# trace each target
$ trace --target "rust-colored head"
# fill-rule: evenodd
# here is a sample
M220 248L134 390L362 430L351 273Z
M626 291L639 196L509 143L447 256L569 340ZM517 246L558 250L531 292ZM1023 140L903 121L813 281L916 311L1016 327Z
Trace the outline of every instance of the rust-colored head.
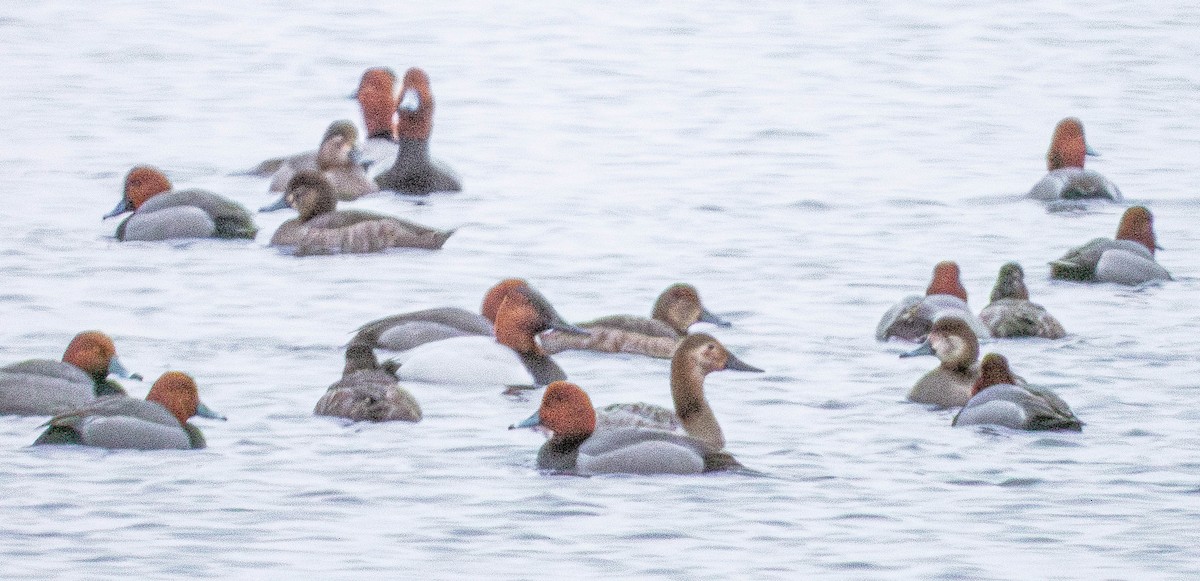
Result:
M309 170L302 170L290 179L285 192L285 199L287 203L299 212L299 218L301 222L305 222L319 215L336 210L337 199L329 182L320 172Z
M75 365L97 381L103 381L109 373L111 363L116 356L115 346L112 340L105 334L99 331L85 331L76 335L69 344L61 361Z
M135 211L146 201L157 194L171 190L172 185L168 178L159 170L151 166L135 166L126 175L124 185L124 197Z
M381 67L373 67L367 69L363 74L355 96L361 108L368 138L379 137L395 139L395 118L397 103L394 86L396 77L391 68Z
M510 278L501 281L489 289L485 295L481 307L481 314L486 318L494 323L501 303L506 296L514 289L529 286L524 279Z
M429 76L420 68L414 67L406 70L399 99L396 107L397 117L396 133L400 137L415 139L428 139L431 133L434 110L434 101L430 86Z
M960 273L958 265L952 261L941 261L935 267L931 283L927 288L926 295L942 294L953 295L967 302L967 293L960 280Z
M538 413L541 425L551 430L557 437L578 438L586 438L594 431L596 420L595 412L589 397L578 385L565 381L555 381L546 388Z
M497 310L494 325L495 336L498 342L509 347L522 354L537 355L545 354L535 340L535 335L545 329L543 319L522 287L514 287L511 292L505 294Z
M176 371L170 371L163 374L154 384L146 397L146 401L153 401L160 404L179 420L180 424L186 423L192 416L196 415L200 402L196 384L192 377L182 372Z
M1056 126L1047 155L1047 163L1048 171L1067 167L1083 168L1087 149L1082 122L1078 119L1071 116L1060 121Z
M1149 210L1142 206L1135 206L1126 210L1121 219L1116 236L1117 240L1131 240L1146 246L1153 256L1157 248L1156 238L1153 228L1153 218Z
M1005 298L1028 300L1029 294L1023 280L1023 270L1017 262L1010 262L1003 265L999 271L995 285L989 298L993 302Z
M1015 379L1009 368L1007 360L1004 356L993 353L989 353L983 358L980 368L981 372L980 376L975 383L972 389L972 396L993 385L1004 384L1015 384Z

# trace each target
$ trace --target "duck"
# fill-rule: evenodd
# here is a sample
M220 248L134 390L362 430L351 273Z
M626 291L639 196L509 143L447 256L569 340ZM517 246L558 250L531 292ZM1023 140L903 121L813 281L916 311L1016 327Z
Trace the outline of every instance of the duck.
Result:
M687 335L689 328L697 322L704 322L727 328L730 324L707 310L700 301L699 293L694 286L684 283L678 283L670 286L659 295L652 310L651 318L629 315L613 315L578 324L582 328L592 331L591 335L585 336L549 331L540 336L543 348L551 354L567 350L586 350L613 353L629 353L665 359L671 358L681 338Z
M47 422L48 428L35 440L34 445L78 445L114 449L199 449L207 446L202 432L187 421L194 416L223 420L225 417L213 411L200 401L195 380L189 375L179 371L168 371L156 380L145 400L116 395L100 398L83 407L56 416Z
M726 443L722 430L704 394L704 379L711 372L725 370L760 372L764 370L748 364L736 357L715 338L705 333L696 333L687 336L681 341L671 360L670 388L675 410L642 402L627 404L611 404L597 410L598 428L631 427L648 427L669 431L681 431L691 437L707 442L716 449L723 449Z
M935 265L932 280L924 296L914 295L904 298L885 313L877 326L876 337L877 341L885 341L892 337L910 341L921 341L930 331L933 322L944 316L954 315L966 322L978 337L990 337L989 331L972 312L967 304L967 293L960 280L960 269L954 261L943 261Z
M337 210L337 199L328 180L320 173L306 170L298 173L289 183L286 198L288 204L297 209L300 215L281 224L272 237L269 245L291 247L296 256L324 254L379 252L389 248L403 247L435 250L441 248L454 231L438 230L399 218L362 210Z
M1000 354L990 353L983 358L980 375L973 387L971 398L953 419L952 426L976 425L993 425L1022 430L1056 430L1081 431L1083 423L1078 419L1066 403L1050 390L1030 385L1019 385L1009 368L1008 360Z
M940 407L962 407L970 398L971 390L980 373L977 361L979 354L979 344L977 336L971 326L958 316L946 316L934 322L926 339L918 348L899 356L903 358L934 354L940 361L939 365L924 375L913 387L907 395L908 400L917 403L930 404Z
M1122 216L1115 239L1099 237L1069 251L1057 260L1050 262L1052 278L1088 282L1109 282L1134 286L1153 281L1172 280L1170 273L1155 261L1155 251L1160 248L1157 244L1153 226L1153 216L1145 206L1135 206L1127 209Z
M500 281L486 292L479 313L456 307L440 307L389 316L369 322L359 327L350 343L361 343L376 349L396 351L405 351L426 343L456 337L472 336L491 337L494 333L494 321L501 302L509 292L518 287L529 287L525 279L509 278ZM551 317L562 320L556 311ZM545 305L552 311L553 306Z
M1100 173L1093 170L1084 169L1085 155L1099 156L1086 144L1082 122L1077 118L1069 117L1063 119L1056 125L1050 147L1047 153L1047 165L1048 173L1027 193L1030 198L1044 201L1090 199L1105 199L1116 202L1122 201L1123 197L1118 187Z
M443 163L431 160L428 150L434 111L434 101L427 72L415 66L407 70L404 76L399 101L396 108L397 116L396 132L398 145L396 157L391 167L374 178L380 189L413 195L426 195L433 192L452 191L462 191L461 181L455 172Z
M1042 306L1030 301L1028 290L1024 283L1024 271L1017 262L1008 262L1000 268L996 282L990 296L990 303L981 311L979 318L989 330L992 336L998 338L1023 337L1038 337L1050 339L1059 339L1067 335L1063 325Z
M340 120L331 125L327 131L317 152L314 167L300 167L285 166L273 175L270 192L282 192L280 198L271 204L260 208L259 212L268 212L287 208L286 191L288 185L299 170L320 171L329 182L336 197L342 201L352 201L372 193L378 192L378 188L368 176L361 163L361 152L356 144L357 131L349 121Z
M542 387L554 381L566 379L566 373L537 345L536 334L551 328L584 334L589 332L564 321L541 294L528 285L512 288L504 297L497 310L493 337L469 336L450 338L423 344L399 354L395 359L401 364L397 374L401 381L417 381L435 384L476 385L503 385L510 389Z
M173 190L171 182L159 169L146 165L140 165L131 169L125 177L123 197L113 210L102 218L107 219L129 212L134 212L118 225L115 235L119 241L155 241L186 238L238 238L253 239L258 231L249 212L241 204L222 196L200 189Z
M110 374L122 378L141 379L140 375L130 373L118 358L113 340L101 331L80 332L69 343L61 361L34 359L14 363L0 368L0 415L53 415L82 407L99 397L126 394L121 385L107 378Z
M391 360L381 365L370 346L362 343L354 343L347 348L342 378L330 386L314 407L314 415L341 417L355 421L368 421L372 422L395 421L419 422L423 417L420 405L412 394L399 384L397 373L398 365Z
M701 439L662 430L637 427L625 427L596 430L596 415L589 397L578 385L565 381L555 381L547 387L538 410L524 421L513 425L509 429L542 427L552 432L552 436L539 450L536 463L539 469L584 475L616 473L635 474L695 474L740 468L741 464L730 454Z

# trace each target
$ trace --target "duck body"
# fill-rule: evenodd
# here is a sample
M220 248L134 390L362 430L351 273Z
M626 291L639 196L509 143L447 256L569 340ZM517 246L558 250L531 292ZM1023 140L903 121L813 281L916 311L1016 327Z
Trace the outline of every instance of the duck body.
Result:
M314 414L344 418L356 421L398 421L419 422L422 418L422 412L418 402L409 391L399 385L394 361L380 365L370 347L362 343L350 345L347 350L345 367L342 378L329 387L314 407Z
M1082 424L1065 402L1051 391L1033 386L1021 386L1006 383L992 385L973 396L954 418L952 426L979 425L994 425L1023 430L1064 430L1081 431Z
M1171 274L1155 261L1155 251L1158 247L1153 227L1153 217L1147 208L1139 205L1127 209L1122 216L1115 239L1096 238L1081 246L1069 250L1064 256L1050 263L1052 278L1068 280L1094 282L1109 282L1128 285L1136 285L1159 280L1171 280Z
M96 400L83 408L57 416L49 422L49 428L35 441L33 445L62 444L90 446L114 449L189 449L205 447L205 441L200 431L189 423L182 424L164 407L158 403L121 396L110 396Z
M397 373L399 380L439 384L505 386L545 385L553 381L566 378L565 372L547 355L528 354L524 356L508 346L498 343L495 338L482 336L462 336L426 343L395 356L401 365Z
M1024 283L1024 272L1017 262L1009 262L1002 266L991 294L991 303L981 311L979 318L986 326L993 337L1001 338L1018 337L1039 337L1051 339L1058 339L1065 336L1066 332L1061 323L1043 307L1030 301L1028 290Z
M187 189L156 194L120 223L116 231L117 239L123 241L157 241L187 238L240 238L253 239L257 232L252 216L242 205L225 197L201 189Z
M53 415L82 407L96 399L97 385L91 376L70 363L48 360L29 360L0 367L0 414L25 415Z
M377 348L395 351L406 351L423 344L452 338L474 336L491 337L494 332L492 321L480 314L456 307L441 307L390 316L367 323L357 330L353 342L365 342Z
M462 190L461 180L455 171L443 162L429 158L428 139L400 137L397 143L396 156L392 165L374 177L375 181L380 189L413 195L425 195L435 192L456 192Z
M1051 170L1029 191L1028 197L1042 201L1101 199L1117 202L1123 201L1123 197L1118 187L1097 171L1076 167L1064 167Z
M876 339L882 342L894 337L909 341L919 341L927 335L934 322L946 317L957 317L969 324L977 336L989 337L990 333L984 325L971 311L966 301L956 296L945 294L913 295L904 298L885 313L877 326Z

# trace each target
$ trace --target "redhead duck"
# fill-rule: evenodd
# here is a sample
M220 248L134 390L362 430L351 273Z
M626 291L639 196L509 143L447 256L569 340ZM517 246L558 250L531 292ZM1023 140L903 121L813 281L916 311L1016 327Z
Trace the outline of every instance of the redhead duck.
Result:
M419 422L422 418L421 408L412 394L399 385L396 373L398 367L392 360L380 365L370 346L361 343L349 345L345 357L346 362L341 379L329 387L314 408L314 415L336 416L356 421L400 421Z
M1126 209L1121 219L1115 239L1097 238L1082 246L1072 249L1059 259L1050 263L1052 278L1079 281L1110 282L1131 285L1136 285L1155 280L1171 280L1171 275L1155 261L1155 252L1158 248L1153 227L1153 218L1149 210L1140 205Z
M1058 340L1067 334L1059 321L1047 312L1043 306L1030 302L1028 291L1023 281L1024 271L1017 262L1009 262L1001 267L990 297L991 303L981 311L979 319L987 326L993 337L1001 338L1016 337L1039 337Z
M970 399L954 418L952 425L994 425L1023 430L1062 430L1081 431L1083 424L1073 413L1065 402L1048 389L1025 385L1019 385L1009 369L1007 359L1000 355L989 352L984 358L981 365L981 373L972 390Z
M205 441L201 431L187 421L194 416L225 420L223 416L216 413L200 402L195 381L184 372L170 371L162 375L153 385L145 401L122 396L111 396L98 399L86 406L54 417L49 421L47 430L35 441L33 445L54 445L71 444L116 449L196 449L205 447Z
M283 223L272 236L270 245L292 247L296 256L324 254L376 252L395 247L440 249L453 232L437 230L398 218L362 210L336 210L337 200L327 179L318 172L301 171L290 181L286 195L287 202L299 211L299 216Z
M1082 123L1076 118L1070 117L1064 119L1057 124L1047 156L1048 173L1029 192L1029 197L1044 201L1101 198L1119 202L1123 199L1119 189L1099 172L1084 169L1085 155L1098 155L1086 145Z
M461 191L462 187L458 176L448 167L429 158L428 147L434 111L434 102L428 75L422 69L413 67L405 73L399 102L396 109L398 117L396 129L398 148L395 160L391 167L374 178L380 188L406 194L423 195L440 191Z
M69 344L60 362L40 359L22 361L0 368L0 414L27 415L53 415L81 407L101 396L126 394L121 386L107 377L111 374L124 378L142 379L139 375L129 373L120 362L112 339L100 331L85 331L75 336Z
M589 397L578 385L564 381L556 381L548 386L538 410L529 418L509 428L544 427L554 434L540 449L537 458L537 468L585 475L611 473L650 474L693 474L737 468L741 465L729 454L703 440L662 430L630 427L596 430L596 415Z
M277 201L260 209L262 213L287 208L286 193L287 186L299 170L319 171L329 182L336 197L343 201L351 201L378 191L378 187L367 175L360 162L360 150L356 147L357 131L349 121L336 121L326 133L318 150L314 167L293 168L287 165L274 175L270 187L270 192L284 192Z
M240 204L222 196L198 189L172 191L172 184L162 172L150 166L136 166L129 171L125 178L123 198L104 219L132 211L131 215L121 222L116 231L117 240L156 241L181 238L254 238L257 230L250 213Z
M535 338L537 334L551 328L585 334L589 332L565 322L542 295L529 286L518 286L511 289L503 298L497 310L494 328L494 337L464 336L426 343L400 354L397 358L401 365L398 374L400 379L441 384L474 385L503 385L513 387L544 386L554 381L566 379L566 374L538 345Z
M731 325L709 311L702 305L697 290L692 285L680 283L669 287L660 294L652 310L652 318L629 315L612 315L577 325L593 332L586 336L549 331L541 336L542 346L550 353L556 353L566 350L588 350L614 353L618 352L638 354L659 358L671 358L676 346L692 325L698 322L705 322L724 327Z
M931 282L924 296L915 295L907 297L887 311L877 326L876 339L882 342L894 337L910 341L920 341L930 330L932 323L943 316L952 315L959 317L969 325L978 337L990 337L989 332L967 306L967 293L960 280L959 266L954 261L944 261L936 264Z
M930 371L913 386L907 397L910 401L945 407L956 407L964 405L969 400L972 387L979 375L979 368L976 361L979 355L979 345L977 337L971 326L957 316L946 316L934 322L926 340L916 349L899 357L912 357L922 355L935 355L940 361L939 366Z
M474 336L491 337L494 333L494 321L501 302L510 291L519 287L528 287L527 282L521 279L510 278L501 281L488 290L481 305L481 315L456 307L442 307L395 315L369 322L357 329L351 344L362 343L374 348L396 351L405 351L422 344L455 337ZM562 320L556 312L552 317Z
M725 440L719 424L704 394L704 380L708 373L721 370L759 372L763 370L745 363L732 354L717 340L708 334L696 333L682 339L672 358L670 384L674 411L656 405L643 403L625 404L612 404L598 410L598 427L603 428L628 427L649 427L671 431L682 429L688 436L707 442L717 450L725 448Z

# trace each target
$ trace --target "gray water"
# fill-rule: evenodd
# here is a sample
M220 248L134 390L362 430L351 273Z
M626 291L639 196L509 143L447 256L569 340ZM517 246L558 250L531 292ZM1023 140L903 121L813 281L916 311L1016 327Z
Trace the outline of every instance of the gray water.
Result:
M1174 579L1200 576L1196 349L1200 188L1200 9L1192 2L814 3L451 3L244 2L222 8L174 3L13 2L0 9L0 101L7 138L0 155L1 362L59 355L75 332L95 328L113 335L125 364L150 378L175 368L196 376L203 399L231 420L199 421L210 447L190 453L29 448L45 418L0 417L0 578L616 578ZM357 325L381 316L433 306L476 308L486 287L508 275L528 278L571 320L648 311L657 293L673 282L688 281L733 328L707 330L764 374L715 373L705 386L733 454L765 476L576 478L541 474L533 467L540 434L504 429L536 408L539 394L513 399L486 390L412 385L427 415L421 424L354 425L311 417L312 405L341 372L341 348ZM425 67L438 102L431 151L461 172L466 190L419 203L384 195L354 204L458 231L442 251L295 259L265 245L287 212L260 216L256 242L117 243L102 216L118 201L123 173L139 162L160 166L181 187L205 187L256 208L270 200L264 179L231 175L267 157L312 148L330 120L360 117L349 95L366 66ZM1025 266L1031 295L1065 323L1068 339L991 342L1027 380L1056 390L1087 424L1081 435L949 428L952 413L904 402L906 390L936 361L896 358L907 346L873 341L877 319L897 299L923 290L935 262L957 260L975 310L983 307L998 267L1011 259ZM1155 214L1161 261L1178 280L1141 289L1050 282L1046 263L1071 246L1114 231L1122 206L1056 213L1020 197L1042 175L1052 126L1068 114L1080 117L1100 157L1088 162ZM642 400L669 404L666 361L566 352L556 360L600 404ZM149 382L125 385L141 397Z

